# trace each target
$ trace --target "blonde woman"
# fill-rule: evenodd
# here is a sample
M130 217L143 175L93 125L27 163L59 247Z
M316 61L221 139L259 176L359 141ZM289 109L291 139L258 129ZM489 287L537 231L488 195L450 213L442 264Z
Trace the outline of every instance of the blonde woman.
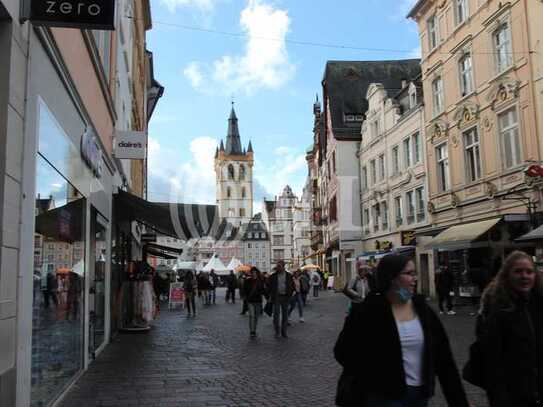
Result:
M537 272L531 256L521 251L514 251L506 259L501 270L483 293L482 304L477 328L478 338L483 356L483 384L487 392L490 407L533 407L543 405L543 295L541 275Z

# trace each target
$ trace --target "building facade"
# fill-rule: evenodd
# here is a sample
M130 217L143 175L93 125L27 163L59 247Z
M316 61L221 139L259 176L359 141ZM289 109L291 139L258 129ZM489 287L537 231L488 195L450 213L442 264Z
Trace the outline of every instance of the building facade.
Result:
M425 101L425 126L429 192L428 205L431 217L427 235L436 236L427 247L433 249L431 267L446 266L453 270L459 282L461 295L472 295L496 272L504 256L516 246L515 239L537 224L534 215L541 197L539 191L526 181L524 171L529 163L541 161L541 136L538 132L538 103L533 69L540 69L540 56L534 56L533 51L542 35L541 28L536 28L530 15L542 16L542 2L458 0L442 1L419 0L408 15L418 23L422 52L421 67ZM466 237L460 242L453 243L451 236L459 234L463 229Z
M245 225L242 239L243 249L243 257L240 259L243 264L254 266L258 268L262 272L271 273L271 249L269 233L265 223L262 219L262 215L258 212L247 225Z
M415 77L419 67L419 60L406 60L402 61L329 61L326 65L323 81L323 113L319 144L319 169L320 182L319 191L322 208L321 221L324 225L323 232L323 243L326 253L327 269L335 275L335 284L340 287L354 275L354 259L362 249L362 230L360 204L360 169L357 157L360 148L361 136L361 129L368 107L366 96L370 83L381 83L386 88L400 88L402 79Z
M363 232L362 239L364 252L368 258L371 252L380 252L411 246L414 254L416 241L415 235L418 230L427 226L429 217L427 213L427 173L425 147L423 94L420 76L401 82L401 89L385 89L382 84L371 84L367 90L368 110L361 130L362 138L359 154L361 191L361 205ZM427 261L424 253L422 262ZM420 281L427 282L427 277ZM428 269L425 264L421 268Z
M310 262L316 262L315 260L307 260L311 254L311 201L310 180L308 179L300 198L295 204L293 216L293 264L298 265L302 265L305 261Z
M293 222L294 210L297 199L290 186L286 185L280 196L276 196L274 200L264 200L264 208L263 219L268 229L271 236L271 268L273 269L279 260L285 261L288 266L292 268L294 251L293 248Z
M0 244L0 399L3 407L35 405L47 406L57 402L108 344L112 331L112 269L111 264L112 230L114 226L113 195L119 188L130 189L130 174L114 156L113 142L119 118L130 117L121 115L119 99L129 98L117 91L116 79L131 68L119 65L117 55L117 31L39 27L23 19L20 0L1 0L0 5L0 52L4 62L0 70L0 164L2 177L0 196L2 202ZM116 14L115 28L144 23L130 19L124 10ZM149 1L141 1L138 5L150 18ZM134 47L134 41L129 37L124 39L127 49ZM132 130L130 121L123 123L123 130ZM141 103L147 104L146 94L141 94ZM129 112L133 103L127 103L126 107ZM146 27L142 27L144 44Z
M233 107L229 119L226 146L221 139L220 147L216 150L215 163L217 204L219 209L219 214L220 218L237 227L249 222L253 216L253 171L254 155L251 142L250 141L247 149L243 148L241 143L238 125L238 121Z

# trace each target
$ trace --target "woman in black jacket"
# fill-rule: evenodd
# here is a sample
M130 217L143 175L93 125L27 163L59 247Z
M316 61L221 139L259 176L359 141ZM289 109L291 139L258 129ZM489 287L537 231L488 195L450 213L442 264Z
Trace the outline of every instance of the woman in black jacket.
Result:
M243 288L245 295L245 299L248 305L250 334L251 338L255 338L258 319L262 312L262 307L263 297L266 296L265 282L258 268L252 267L249 276L244 279Z
M424 297L415 295L417 275L413 261L401 255L388 255L381 259L377 269L378 291L371 292L363 303L349 314L334 349L336 359L345 369L341 380L348 378L351 383L348 389L351 394L347 395L349 401L340 405L371 407L427 407L430 398L434 395L435 377L439 377L442 389L449 407L465 407L469 406L456 365L454 361L446 333L438 317L425 302ZM338 394L340 399L346 396Z
M543 405L543 298L540 274L536 272L532 258L524 252L515 251L507 257L501 270L484 292L477 331L483 355L483 382L488 396L490 407L533 407Z

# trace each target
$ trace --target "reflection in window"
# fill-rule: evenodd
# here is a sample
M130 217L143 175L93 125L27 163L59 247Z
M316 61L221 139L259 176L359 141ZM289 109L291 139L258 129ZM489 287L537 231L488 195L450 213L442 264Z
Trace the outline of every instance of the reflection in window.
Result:
M77 190L66 181L39 153L37 159L37 194L35 202L36 225L35 230L33 280L32 387L32 405L46 405L50 403L53 396L59 393L82 368L83 354L83 301L85 266L84 252L85 238L85 201Z

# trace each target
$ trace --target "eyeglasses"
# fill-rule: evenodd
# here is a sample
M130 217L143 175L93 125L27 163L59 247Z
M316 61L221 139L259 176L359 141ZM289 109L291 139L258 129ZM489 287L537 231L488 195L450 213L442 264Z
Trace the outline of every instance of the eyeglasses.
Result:
M403 272L399 273L402 275L406 275L412 277L417 277L417 275L418 275L416 271L411 271L413 272Z

